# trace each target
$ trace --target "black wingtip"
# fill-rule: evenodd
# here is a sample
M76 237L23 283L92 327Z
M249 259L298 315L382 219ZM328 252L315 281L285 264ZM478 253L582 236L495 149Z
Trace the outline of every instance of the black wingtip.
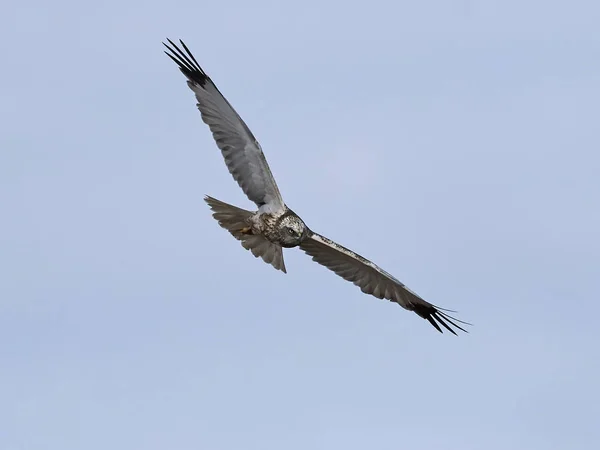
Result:
M412 305L415 306L414 310L417 314L425 319L438 331L443 334L444 329L456 336L459 335L455 332L458 330L467 333L469 332L461 325L473 326L471 324L455 318L442 311L449 311L432 305Z
M169 38L165 38L169 44L163 43L163 45L169 50L164 52L172 60L176 63L183 74L190 80L202 86L206 84L208 77L184 42L180 38L179 42L183 48L183 50Z

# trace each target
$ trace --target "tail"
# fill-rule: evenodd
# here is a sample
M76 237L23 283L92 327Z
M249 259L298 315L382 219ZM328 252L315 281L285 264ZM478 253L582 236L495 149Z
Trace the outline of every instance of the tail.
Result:
M242 230L251 225L250 219L254 214L254 212L245 210L223 202L206 195L205 200L213 212L213 216L219 223L219 225L231 233L236 239L240 240L243 247L251 251L255 257L260 257L267 263L273 265L273 267L286 273L283 257L282 247L267 240L261 235L255 235L242 232Z

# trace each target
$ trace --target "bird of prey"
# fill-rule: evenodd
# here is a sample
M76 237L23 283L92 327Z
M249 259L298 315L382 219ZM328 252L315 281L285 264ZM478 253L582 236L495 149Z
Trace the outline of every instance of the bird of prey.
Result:
M309 229L301 218L292 211L284 202L260 145L250 130L199 64L182 40L179 46L168 39L165 52L178 66L187 79L188 86L194 92L202 119L209 127L232 176L250 200L256 204L258 211L248 211L207 196L205 199L218 223L240 241L242 246L277 269L286 272L282 249L298 247L309 255L315 261L356 285L366 294L370 294L380 299L387 299L424 318L441 333L443 328L456 335L456 330L466 331L460 324L467 324L447 314L448 310L441 309L423 299L390 274L360 255Z

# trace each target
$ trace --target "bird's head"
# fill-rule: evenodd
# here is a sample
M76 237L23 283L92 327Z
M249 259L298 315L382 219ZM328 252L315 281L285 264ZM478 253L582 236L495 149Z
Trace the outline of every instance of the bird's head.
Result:
M298 246L306 236L308 232L308 228L298 216L293 213L282 218L279 224L280 245L290 248Z

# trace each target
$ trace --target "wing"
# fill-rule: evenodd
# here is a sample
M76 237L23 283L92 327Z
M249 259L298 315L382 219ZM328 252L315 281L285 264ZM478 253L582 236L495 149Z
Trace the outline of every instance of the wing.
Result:
M456 323L467 324L446 314L439 308L429 303L410 290L402 283L391 275L370 261L323 236L313 232L305 241L300 244L300 248L311 256L313 260L331 270L346 280L355 283L365 294L370 294L380 299L384 298L390 300L428 320L438 331L442 332L440 325L452 333L456 335L454 328L467 332L466 330Z
M170 40L171 46L164 44L170 52L165 52L179 67L181 71L188 79L188 85L195 94L203 121L208 125L218 146L221 150L229 171L250 200L257 204L259 208L266 205L269 212L273 213L284 209L284 203L260 145L244 122L202 69L183 41L179 41L185 52Z

